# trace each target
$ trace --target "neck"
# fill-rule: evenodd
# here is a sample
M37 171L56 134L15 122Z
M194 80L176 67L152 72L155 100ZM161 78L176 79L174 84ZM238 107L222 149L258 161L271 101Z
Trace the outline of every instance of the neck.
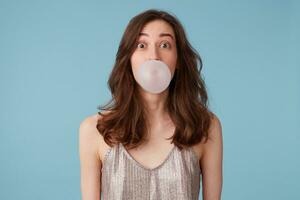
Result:
M150 126L159 126L163 124L164 124L165 121L169 119L169 115L167 111L166 103L168 96L168 89L158 94L154 94L143 91L141 91L142 97L146 105L147 115L148 121L149 119Z

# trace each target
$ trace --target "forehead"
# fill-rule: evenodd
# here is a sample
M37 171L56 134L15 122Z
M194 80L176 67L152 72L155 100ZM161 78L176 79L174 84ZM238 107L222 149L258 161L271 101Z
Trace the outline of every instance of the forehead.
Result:
M139 35L144 35L152 37L166 36L170 35L171 38L175 39L175 35L172 27L170 24L163 20L153 20L155 21L151 21L145 24L141 31Z

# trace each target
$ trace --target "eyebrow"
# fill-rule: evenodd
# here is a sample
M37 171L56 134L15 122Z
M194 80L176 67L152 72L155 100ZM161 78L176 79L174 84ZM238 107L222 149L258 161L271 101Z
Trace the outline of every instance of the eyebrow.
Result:
M171 34L167 33L160 33L159 36L160 37L168 36L171 37L172 40L174 40L173 36ZM141 32L140 34L139 32L139 36L150 36L146 33Z

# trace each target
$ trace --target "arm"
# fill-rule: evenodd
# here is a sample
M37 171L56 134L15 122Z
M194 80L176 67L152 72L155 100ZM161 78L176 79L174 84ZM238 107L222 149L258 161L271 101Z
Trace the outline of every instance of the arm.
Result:
M101 190L101 167L102 165L98 151L99 145L99 135L96 128L96 121L94 117L89 117L81 122L79 130L79 145L80 167L80 185L82 196L82 200L99 200L101 193L100 188Z
M222 170L223 150L222 133L222 129L221 124L218 118L214 114L214 118L212 120L211 126L209 130L209 137L208 141L204 145L204 150L203 155L200 160L203 179L202 181L203 189L203 200L220 200L221 198L222 184L223 180L222 175Z

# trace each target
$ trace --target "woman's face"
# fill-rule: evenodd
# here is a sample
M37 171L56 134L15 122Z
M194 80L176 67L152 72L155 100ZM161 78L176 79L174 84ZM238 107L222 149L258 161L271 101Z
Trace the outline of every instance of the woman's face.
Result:
M146 24L143 28L138 39L138 43L134 52L130 59L133 73L136 74L137 70L141 64L148 60L159 60L167 64L171 72L172 77L173 77L175 70L177 59L177 55L176 40L174 32L172 28L168 23L163 20L155 20Z

